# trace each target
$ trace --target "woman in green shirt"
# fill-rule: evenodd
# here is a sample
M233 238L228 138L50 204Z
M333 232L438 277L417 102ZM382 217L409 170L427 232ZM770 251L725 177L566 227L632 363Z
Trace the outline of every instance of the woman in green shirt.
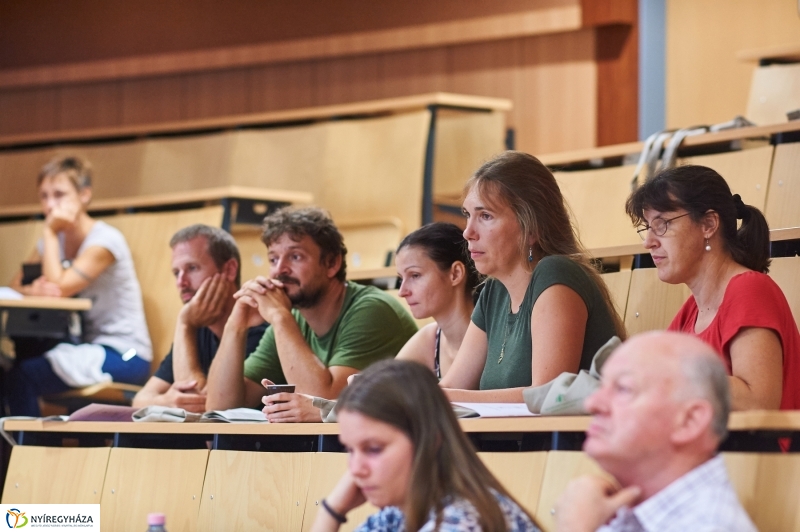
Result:
M521 152L507 151L484 164L466 183L463 211L468 221L464 235L477 270L489 277L479 299L461 347L449 372L441 382L451 400L473 402L523 402L522 389L548 383L563 372L577 373L579 369L589 369L593 354L612 336L625 337L624 327L612 304L607 287L591 264L574 231L565 201L551 172L535 157Z

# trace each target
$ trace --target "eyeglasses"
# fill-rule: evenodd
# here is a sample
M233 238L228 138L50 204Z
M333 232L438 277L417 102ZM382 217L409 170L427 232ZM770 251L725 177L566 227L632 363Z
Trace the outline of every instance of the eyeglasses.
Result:
M679 218L689 215L688 212L669 219L657 217L652 220L650 224L646 224L636 231L644 242L646 237L646 233L648 230L652 230L653 234L657 236L664 236L669 227L669 223Z

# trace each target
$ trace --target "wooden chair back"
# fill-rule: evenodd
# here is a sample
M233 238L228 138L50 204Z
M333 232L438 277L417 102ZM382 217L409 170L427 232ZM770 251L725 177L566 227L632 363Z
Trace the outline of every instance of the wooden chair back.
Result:
M197 524L193 530L212 532L221 530L258 531L266 530L281 531L298 530L302 529L306 498L311 476L314 453L290 453L223 451L215 450L210 453Z
M165 514L169 520L167 524L169 530L190 532L199 529L198 514L209 450L178 450L123 448L112 448L110 454L100 505L103 528L123 532L140 532L146 526L148 513L159 512Z
M682 284L674 285L660 281L655 267L632 270L629 295L625 315L625 326L629 335L650 330L662 330L667 328L678 311L690 294L689 288Z
M535 515L542 490L542 485L548 452L482 452L478 455L490 471L517 501L521 505L532 515Z
M105 447L93 448L69 448L19 445L13 447L4 485L2 500L2 504L95 504L100 503L109 458L110 448Z
M764 213L771 228L776 229L800 226L800 209L796 208L800 200L800 143L788 143L776 145L772 170Z
M771 263L769 275L779 286L785 295L793 314L796 323L800 326L800 257L795 256L793 257L787 257L773 258Z
M602 274L601 276L609 291L616 310L620 318L624 320L631 284L632 270L621 270L623 271Z

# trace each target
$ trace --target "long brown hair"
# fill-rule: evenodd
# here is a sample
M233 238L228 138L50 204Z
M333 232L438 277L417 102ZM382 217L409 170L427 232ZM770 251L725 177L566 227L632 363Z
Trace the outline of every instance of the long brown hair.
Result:
M613 304L608 288L597 270L588 258L588 254L578 239L576 229L571 220L568 206L553 175L548 168L532 155L516 151L505 151L482 165L467 182L464 189L464 196L474 189L482 200L490 204L500 202L509 206L514 213L521 231L519 250L521 260L528 255L528 237L533 236L536 241L534 246L540 258L552 255L567 256L582 267L600 291L614 324L616 335L622 339L626 338L625 327Z
M406 530L417 530L427 522L431 510L435 512L437 530L441 522L443 509L449 497L468 500L479 514L482 530L489 532L506 530L505 517L492 491L514 500L478 457L469 440L460 428L451 406L430 369L414 361L386 360L369 366L339 397L336 410L355 412L390 425L403 432L412 442L414 453L410 482L405 506Z

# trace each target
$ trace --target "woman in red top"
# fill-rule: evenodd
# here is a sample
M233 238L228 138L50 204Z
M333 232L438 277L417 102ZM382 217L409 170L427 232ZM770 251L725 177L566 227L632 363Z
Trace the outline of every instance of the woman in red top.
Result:
M660 280L672 284L685 283L692 292L668 329L694 334L711 345L721 354L729 372L733 408L737 410L756 409L800 409L800 335L784 294L767 274L769 267L769 229L763 214L756 208L744 204L738 195L733 195L724 179L712 169L700 166L683 166L662 172L643 185L627 199L626 208L655 263ZM737 230L737 219L743 220Z

